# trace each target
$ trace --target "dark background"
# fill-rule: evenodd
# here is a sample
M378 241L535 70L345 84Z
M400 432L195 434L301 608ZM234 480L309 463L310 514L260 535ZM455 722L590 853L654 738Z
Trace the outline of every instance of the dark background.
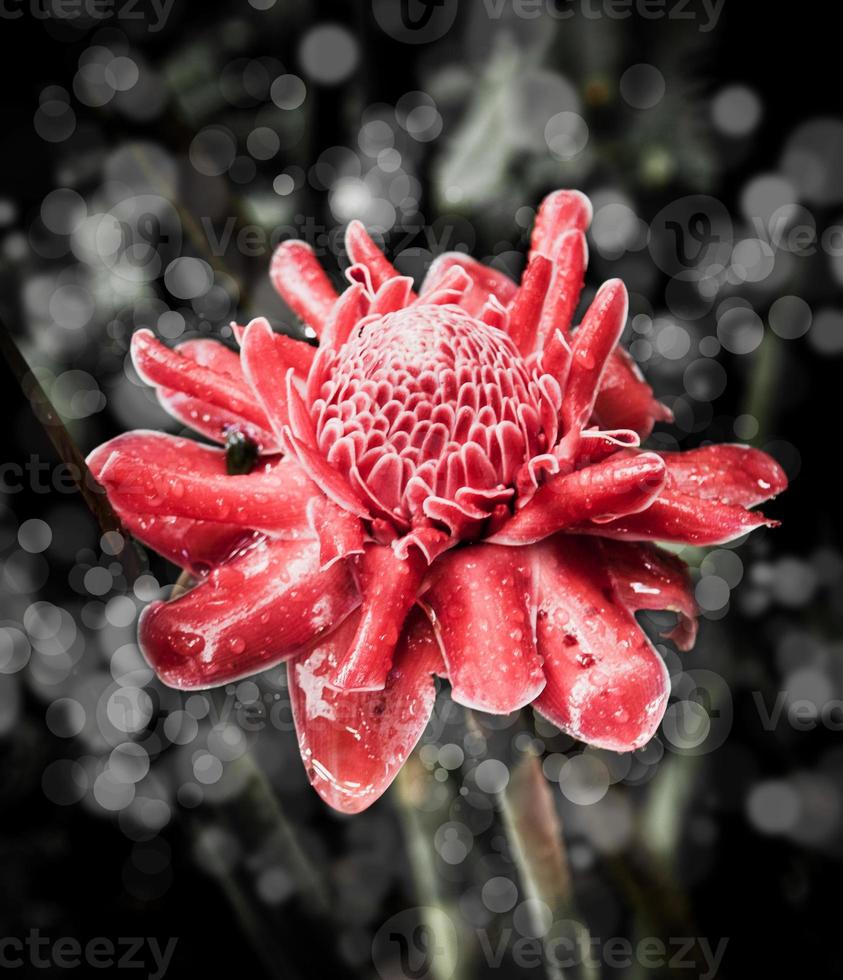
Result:
M69 757L68 742L45 727L44 696L23 681L15 693L14 721L0 734L0 868L0 936L25 937L32 927L51 937L179 936L169 975L327 976L372 975L366 956L369 937L391 914L414 905L396 815L388 798L355 823L327 813L305 786L290 734L259 749L278 795L288 794L293 824L341 894L334 923L309 915L294 893L260 907L253 931L232 910L232 888L253 897L257 857L236 864L233 885L214 873L198 839L214 851L220 826L235 836L249 828L239 808L173 808L172 819L157 837L140 842L94 805L57 806L42 790L42 774L52 761ZM707 757L683 811L674 873L695 935L730 939L720 976L841 975L836 894L843 850L840 831L814 835L764 832L752 823L745 804L754 781L787 778L822 768L841 794L839 733L822 726L807 732L764 730L751 694L783 689L784 660L776 651L782 635L798 635L796 657L815 664L820 646L832 684L839 685L839 596L836 468L840 361L803 340L788 342L768 401L767 438L790 444L786 464L795 476L791 490L768 508L784 524L745 546L745 565L791 556L811 566L822 581L801 604L734 602L726 619L704 625L697 664L718 664L724 652L742 660L731 676L735 720L726 743ZM728 0L719 24L682 66L701 104L724 84L744 83L757 92L765 108L753 137L736 145L712 141L716 173L709 188L734 212L747 176L775 169L785 136L807 118L841 115L834 12L809 2L780 11ZM340 87L307 84L311 105L305 144L290 152L307 161L331 145L354 145L361 104L393 103L406 91L424 88L419 69L440 45L406 46L384 36L364 5L318 3L261 30L244 55L273 55L296 73L297 40L312 22L348 23L360 43L360 65ZM2 24L3 124L0 195L16 204L14 227L25 230L57 179L57 149L37 136L31 119L45 85L70 85L80 53L96 30L55 35L30 14ZM164 31L136 39L149 63L165 59L200 35L218 36L234 5L178 1ZM619 887L608 862L596 861L574 880L583 913L600 921L608 894L613 895L615 935L630 935L644 899ZM56 458L10 372L1 367L8 399L1 460L25 462L31 453ZM99 137L112 146L139 136L159 141L174 152L186 153L191 135L167 112L146 124L105 112L98 120ZM655 63L672 46L671 27L633 20L624 31L620 64ZM3 318L28 355L39 340L25 329L22 268L7 255L0 262ZM746 392L738 359L725 356L722 363L736 382L717 400L711 429L682 437L682 445L729 437L724 421L738 414ZM97 530L80 499L65 495L52 535L97 538ZM669 199L694 190L680 173L671 185L634 191L643 218L650 219ZM839 304L839 284L818 270L793 289L815 306ZM55 496L24 491L6 500L19 521L54 511ZM86 421L79 443L84 452L125 426L105 411ZM440 142L433 142L416 164L425 216L437 216L429 181ZM69 569L48 554L51 575L38 592L61 606ZM332 223L324 191L304 190L296 207ZM658 906L660 886L631 852L628 872ZM480 218L476 254L487 254L498 238ZM1 597L4 621L20 619L19 596ZM246 277L256 280L269 259L243 260ZM492 976L530 975L507 961ZM506 219L494 229L524 250ZM840 217L833 208L816 212L818 225ZM669 909L662 934L678 936ZM530 187L522 203L535 207L540 194ZM152 557L161 581L174 574ZM144 879L137 867L166 868ZM644 787L630 787L636 806ZM24 264L23 275L35 275L34 263ZM81 106L79 119L97 112Z

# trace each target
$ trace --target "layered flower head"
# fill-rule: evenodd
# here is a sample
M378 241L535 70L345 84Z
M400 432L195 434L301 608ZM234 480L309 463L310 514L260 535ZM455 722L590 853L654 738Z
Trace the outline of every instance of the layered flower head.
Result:
M666 707L670 684L663 663L634 619L638 609L670 609L678 615L672 637L683 650L694 644L696 612L685 566L651 541L716 545L773 522L747 509L785 489L785 476L772 458L752 448L723 444L675 454L641 449L655 422L671 418L618 343L627 315L627 291L618 279L602 285L578 326L571 325L584 279L589 202L578 192L557 191L540 207L521 284L456 252L435 259L417 295L355 221L347 228L348 286L340 296L306 244L285 242L274 255L270 275L283 298L319 337L319 349L274 332L263 317L235 330L240 354L212 340L192 340L170 351L144 329L133 336L133 362L170 413L217 446L153 432L128 432L93 451L89 463L130 532L193 575L196 585L178 598L149 605L140 621L140 646L163 682L185 690L220 685L285 661L299 744L310 780L326 801L347 813L364 809L386 789L426 726L435 695L434 674L448 679L454 701L479 710L505 714L529 704L575 738L618 751L633 750L653 736Z

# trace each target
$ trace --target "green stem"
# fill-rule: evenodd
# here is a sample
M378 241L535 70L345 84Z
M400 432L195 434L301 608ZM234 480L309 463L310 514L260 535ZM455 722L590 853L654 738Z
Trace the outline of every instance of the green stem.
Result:
M578 976L587 977L593 974L587 928L578 918L561 821L548 783L543 773L540 758L532 746L520 753L512 749L514 732L519 726L526 734L533 735L531 720L523 713L516 726L510 726L502 733L487 729L475 712L467 711L467 721L470 728L485 738L490 747L489 755L505 762L510 770L509 782L497 799L512 858L516 866L524 895L533 901L535 935L544 937L544 968L548 980L564 980L565 972L550 951L557 947L555 940L564 938L568 947L581 951L581 965L575 971ZM548 930L539 902L548 908L552 923Z
M29 403L35 418L40 424L62 462L66 464L79 492L103 532L119 531L125 540L119 555L127 581L131 585L143 571L140 551L113 509L103 488L90 472L83 454L76 445L65 423L21 353L6 324L0 320L0 351Z
M460 922L458 911L450 901L442 895L436 869L437 854L433 845L434 828L424 818L426 811L423 807L429 775L414 752L399 772L394 785L394 798L407 849L416 895L423 909L423 921L432 940L428 947L432 951L427 964L431 980L461 980L460 944L455 926ZM436 815L436 826L440 818Z
M556 918L570 914L572 899L571 879L561 822L538 756L530 749L512 769L509 783L501 796L500 805L506 831L514 851L513 855L523 877L528 897L539 900L549 907Z
M296 832L284 813L275 794L262 769L249 751L231 765L242 767L246 774L245 790L237 799L237 807L232 813L232 824L244 840L263 839L264 845L277 854L290 871L299 888L306 908L312 915L329 919L332 912L330 895L324 879L317 871L300 845Z
M769 331L756 352L745 401L744 413L751 415L757 420L759 427L757 434L751 441L756 446L764 444L769 438L769 428L774 419L776 401L783 360L782 342Z

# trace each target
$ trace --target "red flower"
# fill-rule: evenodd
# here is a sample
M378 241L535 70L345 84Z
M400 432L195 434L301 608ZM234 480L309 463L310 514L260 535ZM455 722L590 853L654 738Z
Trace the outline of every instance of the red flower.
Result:
M134 363L173 416L229 450L153 432L128 432L94 451L89 462L131 533L199 578L197 586L175 600L149 605L140 622L140 643L161 680L190 690L222 684L286 661L300 748L311 782L328 803L347 812L361 811L384 792L425 728L434 700L433 674L448 677L455 702L502 714L530 704L565 731L589 743L624 752L653 736L666 706L669 686L664 664L635 622L637 609L674 609L680 622L671 635L684 650L695 640L695 607L684 565L649 541L717 544L773 522L746 509L784 490L787 481L778 464L760 451L735 445L709 446L680 454L640 450L655 421L670 418L617 343L627 316L627 291L618 279L602 285L578 329L569 329L583 282L590 204L579 192L559 191L544 200L537 217L522 284L457 253L435 260L417 296L410 279L399 275L356 221L347 230L350 287L338 296L307 244L287 241L274 254L270 276L284 299L321 338L318 350L275 333L262 317L237 330L241 356L210 340L188 341L172 352L143 329L132 337Z

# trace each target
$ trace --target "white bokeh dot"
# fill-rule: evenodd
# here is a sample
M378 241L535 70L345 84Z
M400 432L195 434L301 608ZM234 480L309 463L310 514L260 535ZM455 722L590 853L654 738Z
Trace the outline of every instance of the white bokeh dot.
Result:
M514 882L507 878L498 876L489 879L483 886L481 890L481 898L485 906L491 911L497 914L505 913L514 907L518 899L518 889Z
M502 761L495 759L487 759L480 762L474 771L475 782L478 788L485 793L501 793L508 784L510 776L509 769Z
M321 24L310 29L302 39L299 49L299 58L304 73L315 82L325 85L335 85L347 79L356 68L359 60L359 45L353 34L340 24Z
M792 830L796 826L800 813L800 799L795 787L785 780L766 780L755 785L750 792L746 802L747 815L754 826L763 833L778 834Z
M641 109L650 109L659 103L665 94L666 86L664 77L659 69L652 65L641 62L626 69L620 79L619 86L621 95L628 104L634 108Z
M36 517L23 522L18 531L18 541L21 547L26 551L33 554L42 552L48 548L52 540L52 530L46 522Z

